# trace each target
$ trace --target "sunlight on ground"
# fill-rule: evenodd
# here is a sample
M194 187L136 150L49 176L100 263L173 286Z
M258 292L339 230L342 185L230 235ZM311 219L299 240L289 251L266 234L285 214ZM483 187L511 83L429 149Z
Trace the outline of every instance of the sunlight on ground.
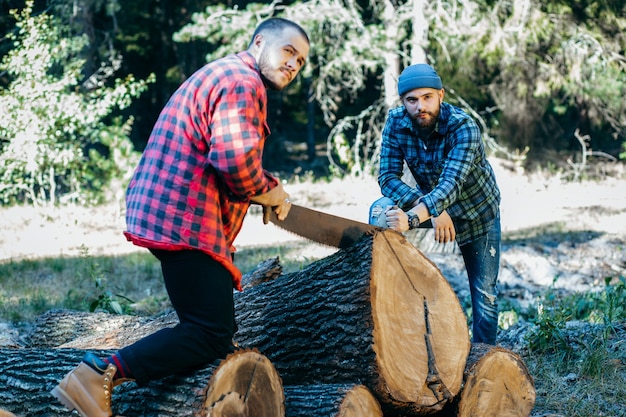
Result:
M502 193L502 222L503 232L517 231L559 222L568 230L589 230L626 236L626 180L608 179L602 182L562 183L555 180L534 179L512 172L497 161L493 163ZM37 209L26 207L14 207L1 210L0 225L0 260L62 255L78 256L85 247L91 255L111 255L128 253L144 249L138 248L127 242L122 234L124 222L122 209L123 201L96 208L72 207L61 209ZM284 185L294 203L366 223L369 206L380 194L376 179L372 177L364 179L347 179L328 182L289 183ZM305 240L274 225L262 223L260 210L252 208L235 243L236 248L242 248L276 243L299 242ZM333 250L320 245L320 251Z

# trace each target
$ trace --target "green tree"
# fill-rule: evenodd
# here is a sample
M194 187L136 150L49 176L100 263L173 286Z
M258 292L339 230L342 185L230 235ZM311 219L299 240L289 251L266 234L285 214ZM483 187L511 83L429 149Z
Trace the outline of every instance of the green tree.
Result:
M426 2L422 0L353 2L348 0L316 0L288 4L250 4L244 9L215 6L195 15L194 20L177 34L177 40L207 40L215 49L208 59L245 47L250 30L262 18L277 15L293 18L305 26L312 38L311 64L303 74L309 97L317 106L329 131L327 145L330 162L338 169L355 174L375 168L379 135L387 108L397 103L395 87L399 70L410 63L427 62L436 66L444 81L448 100L470 112L481 123L484 137L491 150L502 152L509 157L524 156L530 148L535 159L547 149L580 151L576 131L590 138L588 145L597 151L607 146L612 152L624 142L626 119L625 31L624 3L617 1L598 2L553 0L546 2L531 0L438 0Z
M454 58L439 63L458 75L451 80L478 100L481 95L489 99L483 100L485 109L490 107L495 134L506 140L511 147L520 149L529 148L534 160L547 150L580 150L574 135L578 128L584 135L590 135L590 146L597 150L603 148L616 149L626 136L626 60L625 52L626 5L622 2L553 1L511 0L476 2L472 19L451 29L460 35L447 38L445 45L436 52L439 57L445 53Z
M136 80L131 76L121 79L112 79L115 66L112 62L104 63L87 77L83 72L85 61L80 55L88 43L86 36L71 36L59 21L46 13L32 16L33 1L27 1L24 9L11 11L17 30L7 35L13 42L13 48L3 57L0 67L10 78L9 86L0 89L0 201L5 204L24 202L39 205L62 201L92 202L103 196L106 184L126 171L133 153L128 135L133 119L112 118L113 110L126 108L134 98L139 96L153 79Z

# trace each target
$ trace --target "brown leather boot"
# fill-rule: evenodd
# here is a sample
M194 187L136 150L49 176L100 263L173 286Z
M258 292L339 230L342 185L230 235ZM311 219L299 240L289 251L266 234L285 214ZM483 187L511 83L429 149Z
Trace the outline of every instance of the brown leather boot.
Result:
M99 361L93 354L87 354L85 358L75 369L69 372L59 384L51 393L64 405L71 411L74 410L78 411L82 417L112 417L111 402L111 394L113 387L113 377L116 372L116 367L112 364L108 364L104 370L96 365Z

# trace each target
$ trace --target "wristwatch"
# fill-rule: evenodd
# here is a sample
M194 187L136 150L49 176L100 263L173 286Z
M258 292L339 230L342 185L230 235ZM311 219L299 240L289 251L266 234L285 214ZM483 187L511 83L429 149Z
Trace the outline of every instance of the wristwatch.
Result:
M407 212L408 219L409 229L413 229L418 228L420 224L420 220L417 214L416 214L412 212Z

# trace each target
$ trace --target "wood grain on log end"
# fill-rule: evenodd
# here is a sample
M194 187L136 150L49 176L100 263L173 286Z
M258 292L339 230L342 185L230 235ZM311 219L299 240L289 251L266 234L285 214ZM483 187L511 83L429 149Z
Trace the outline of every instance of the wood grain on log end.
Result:
M386 231L374 235L371 275L372 314L374 323L374 349L377 354L377 361L384 385L378 391L387 391L391 403L412 403L414 411L438 411L459 393L463 382L463 372L471 344L465 315L454 291L436 266L400 234Z
M369 390L364 385L359 385L347 392L346 396L339 409L338 417L382 417L383 415L381 408L378 402Z
M271 362L263 355L254 349L236 351L223 360L213 374L209 383L204 405L205 412L201 415L216 417L284 417L284 393L281 379Z
M466 372L466 380L460 400L459 405L458 417L480 416L485 417L529 417L535 404L536 394L533 379L523 361L517 354L504 348L479 344L473 346Z

